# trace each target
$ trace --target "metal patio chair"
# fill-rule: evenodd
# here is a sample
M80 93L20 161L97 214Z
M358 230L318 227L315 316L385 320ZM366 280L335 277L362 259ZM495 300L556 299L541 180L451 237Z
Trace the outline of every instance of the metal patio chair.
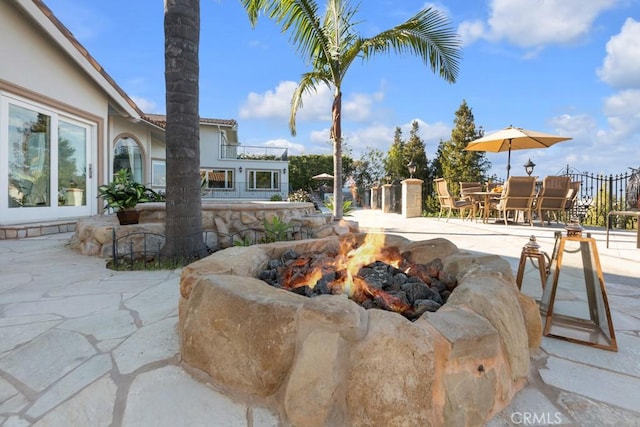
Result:
M558 221L558 216L564 213L571 188L571 178L568 176L548 176L543 179L542 188L535 201L534 209L540 221L541 226L544 226L545 217L545 213L554 213L556 217L556 221ZM548 221L549 225L551 221L549 217Z
M468 209L473 210L473 202L468 199L461 199L451 195L448 189L447 181L443 178L436 178L434 181L440 206L439 218L441 218L445 210L448 210L447 221L450 217L453 210L460 210L460 216L462 219L467 208Z

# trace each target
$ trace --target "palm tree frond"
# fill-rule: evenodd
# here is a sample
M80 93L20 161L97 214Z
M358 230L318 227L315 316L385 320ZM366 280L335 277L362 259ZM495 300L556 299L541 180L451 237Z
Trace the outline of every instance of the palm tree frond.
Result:
M261 10L266 14L268 14L268 9L274 5L269 2L264 0L240 0L242 4L247 12L251 25L254 26L257 22L258 16Z
M299 109L303 107L303 103L302 98L304 94L310 94L317 91L318 84L323 83L331 88L332 83L330 74L321 70L314 70L314 71L303 74L299 83L292 95L289 125L290 132L292 136L296 136L296 116Z
M428 8L420 11L413 17L399 25L363 41L361 52L365 60L374 54L388 52L392 50L399 54L408 52L419 56L432 71L451 83L456 81L459 70L458 62L461 57L461 40L455 31L448 26L448 20L443 13L435 9Z
M394 51L399 54L410 53L420 57L431 70L453 84L457 78L459 60L461 56L461 41L456 33L449 27L447 17L435 9L423 9L404 23L370 38L361 38L355 28L358 23L353 19L359 7L352 7L348 0L326 0L325 16L318 15L317 0L241 0L253 22L261 12L280 24L283 32L288 32L292 41L303 58L313 65L312 71L304 74L292 96L289 126L292 135L296 136L296 113L302 106L302 98L305 93L315 92L319 83L326 83L334 92L331 123L331 138L334 144L334 196L336 201L334 214L335 218L342 218L342 95L341 86L347 71L356 57L368 59L378 53Z

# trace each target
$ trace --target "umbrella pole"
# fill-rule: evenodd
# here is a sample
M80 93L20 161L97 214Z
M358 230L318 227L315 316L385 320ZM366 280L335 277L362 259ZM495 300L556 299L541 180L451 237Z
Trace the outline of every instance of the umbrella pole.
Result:
M509 179L511 166L510 164L511 150L511 144L512 140L510 138L509 141L508 155L507 172L507 180Z

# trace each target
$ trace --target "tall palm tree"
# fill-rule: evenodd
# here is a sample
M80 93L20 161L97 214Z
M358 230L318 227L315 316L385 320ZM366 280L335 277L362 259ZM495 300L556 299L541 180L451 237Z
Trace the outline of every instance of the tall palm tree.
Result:
M342 92L341 88L347 71L356 58L367 60L376 54L394 52L399 54L410 53L419 57L436 73L450 83L455 82L458 72L458 62L461 56L461 42L457 34L449 26L448 19L438 10L430 8L422 10L402 24L368 38L362 37L356 32L354 17L359 8L350 5L349 0L327 0L325 15L319 16L317 2L313 0L241 0L253 25L257 22L258 14L263 13L282 25L283 32L288 32L300 55L312 63L312 70L303 74L292 98L289 125L291 135L296 136L296 114L302 103L302 94L315 92L319 84L325 84L333 91L332 120L330 136L333 143L334 171L334 217L341 218L343 213L342 178L342 130L341 126Z
M163 254L175 260L198 257L206 253L202 235L202 218L199 168L200 164L199 139L199 70L200 0L165 0L164 30L165 34L166 138L167 185L166 190L166 242L162 250Z

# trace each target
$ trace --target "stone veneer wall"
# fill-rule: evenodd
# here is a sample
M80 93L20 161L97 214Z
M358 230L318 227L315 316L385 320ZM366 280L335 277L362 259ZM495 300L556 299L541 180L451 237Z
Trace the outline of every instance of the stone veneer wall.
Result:
M311 237L318 238L348 233L358 226L344 220L335 223L329 215L316 213L313 203L293 202L266 202L226 201L222 202L202 201L202 214L203 230L216 231L209 236L208 244L213 247L226 247L233 246L231 235L240 240L242 236L238 234L250 229L251 235L260 238L264 231L263 220L272 221L273 217L278 217L281 221L303 228L311 233ZM137 232L147 232L164 234L165 203L144 203L135 207L141 212L139 224L120 226L115 214L95 216L78 220L74 235L71 239L71 247L87 255L106 257L111 257L113 245L113 230L116 229L116 239ZM142 244L142 236L133 238L136 251Z
M387 235L387 245L397 246L414 263L424 263L436 257L443 258L445 270L457 278L459 284L443 307L435 313L427 313L413 323L398 314L380 310L366 310L343 296L329 295L310 298L272 287L255 278L270 259L277 258L290 247L300 253L336 249L340 238L333 238L228 248L184 268L182 275L179 320L182 358L187 365L206 372L214 385L247 401L259 401L280 415L281 425L328 426L482 426L495 414L508 405L513 396L525 384L529 370L530 350L539 346L541 338L541 320L536 302L518 291L509 262L497 256L465 253L445 239L412 242L398 236Z

